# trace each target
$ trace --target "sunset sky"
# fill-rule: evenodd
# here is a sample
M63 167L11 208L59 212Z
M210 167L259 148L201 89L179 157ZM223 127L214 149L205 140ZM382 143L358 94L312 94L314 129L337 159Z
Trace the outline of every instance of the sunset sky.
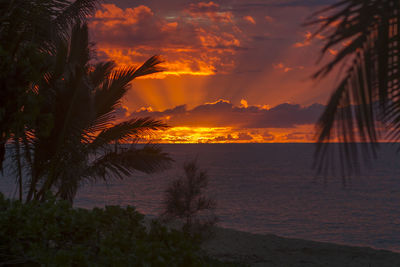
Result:
M320 34L310 41L310 35L315 29L302 26L306 19L314 12L334 2L333 0L226 0L216 1L150 0L146 1L126 0L105 1L90 23L92 40L96 43L98 58L114 60L119 66L142 63L154 54L161 55L164 60L165 72L135 81L118 114L120 119L141 116L150 116L167 122L172 128L155 137L157 142L313 142L314 124L323 110L335 84L332 77L316 82L309 77L318 69L317 61L324 37ZM324 60L328 60L337 52L331 49Z

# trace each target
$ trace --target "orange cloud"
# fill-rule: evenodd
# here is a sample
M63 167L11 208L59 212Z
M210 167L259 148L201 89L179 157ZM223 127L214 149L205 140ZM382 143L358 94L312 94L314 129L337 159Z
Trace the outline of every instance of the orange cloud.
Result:
M150 140L156 143L293 143L314 142L313 135L314 137L314 129L312 124L291 129L270 129L266 132L263 128L257 129L240 129L240 130L229 127L174 127L162 132L158 132L157 136L152 136L147 139L143 139L142 142L146 143Z
M161 29L163 32L174 31L176 30L178 26L178 22L169 22L171 23L167 23L163 26L162 27Z
M331 55L336 56L338 53L338 51L334 49L330 49L328 50Z
M105 26L113 26L117 24L130 25L138 23L139 21L153 16L154 14L149 7L143 5L133 8L128 8L124 10L118 7L114 4L102 4L102 9L98 10L95 15L95 19L93 23L96 24L101 21Z
M286 73L291 71L294 70L303 70L304 68L304 66L289 67L282 63L277 63L279 64L273 64L274 69L281 70Z
M313 89L310 81L305 81L313 70L314 58L310 55L316 50L314 46L302 49L300 54L293 44L304 39L297 32L299 21L307 15L303 8L274 6L268 4L255 6L249 3L237 3L230 5L229 1L206 0L181 2L155 1L131 1L119 0L113 1L114 5L105 5L90 22L91 35L99 48L97 58L101 60L114 59L119 65L140 64L153 54L161 54L165 61L163 65L166 71L134 82L124 102L133 112L141 107L152 107L154 112L142 111L151 115L155 112L187 104L186 112L191 113L192 109L212 100L222 98L229 99L237 105L234 110L244 114L253 110L256 115L262 117L260 110L273 110L277 104L285 102L294 102L306 105L315 102L324 102L329 95L327 83ZM223 126L228 116L235 128L246 123L244 116L234 123L233 118L236 112L226 116L217 114L209 115L210 126ZM172 124L187 119L184 115L163 114L160 118L167 120ZM228 132L217 136L238 138L238 132ZM256 24L242 20L247 14L256 20ZM264 130L258 134L247 132L255 139L260 140ZM199 123L206 124L208 117L198 115ZM269 131L277 141L281 137L280 133ZM243 97L248 102L246 110L240 101ZM271 19L265 15L271 15L273 20L286 23L270 23ZM273 68L273 63L281 63L282 67ZM305 71L298 71L302 66L306 66Z
M221 11L220 9L220 5L211 1L209 2L201 2L194 4L195 3L190 4L188 8L185 10L193 19L198 20L202 20L206 19L215 22L229 23L233 23L233 15L231 12L227 11Z
M275 21L276 20L272 17L267 15L264 17L267 22L271 23Z
M202 28L198 28L199 38L201 42L204 47L227 47L225 48L229 50L229 48L234 47L240 47L240 42L233 34L222 32L224 33L217 34L211 33Z
M295 46L296 48L309 46L311 44L311 40L312 36L311 32L307 31L304 35L304 41L302 42L298 42L294 44L294 48Z
M315 38L320 40L324 40L326 37L320 34L313 35L311 32L307 31L304 35L304 41L295 43L293 46L297 48L304 47L311 45L312 38Z
M251 24L255 25L256 23L255 19L251 16L244 16L243 19L247 22Z
M244 99L243 99L239 102L241 103L241 107L248 108L248 102Z
M232 103L228 100L222 99L217 99L219 100L212 102L208 102L204 104L207 105L214 105L222 103L225 103L230 105Z
M138 65L154 54L162 54L165 61L163 65L164 72L144 77L141 79L162 79L170 75L181 75L208 76L217 73L226 73L233 69L235 64L232 56L240 51L243 38L235 27L225 25L227 21L232 22L233 14L221 11L219 5L213 2L201 2L196 4L192 4L183 12L186 16L174 17L177 19L171 22L160 16L148 7L143 5L137 7L123 9L113 4L103 4L102 9L97 12L90 25L97 44L97 49L99 53L99 58L114 60L119 66L132 65ZM199 16L211 21L218 21L221 25L212 24L196 20Z

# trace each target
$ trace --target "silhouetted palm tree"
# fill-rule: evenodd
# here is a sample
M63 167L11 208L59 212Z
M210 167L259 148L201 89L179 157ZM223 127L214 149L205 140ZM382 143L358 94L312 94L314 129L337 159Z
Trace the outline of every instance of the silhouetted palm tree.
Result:
M74 1L66 0L1 0L0 5L0 171L4 159L6 142L12 137L17 137L27 128L31 127L35 124L37 111L40 101L32 86L41 78L47 67L46 60L50 51L54 51L56 43L61 39L66 39L74 23L78 21L84 21L86 17L95 11L98 0L78 0Z
M146 135L167 127L164 123L149 118L133 119L115 124L115 112L128 89L130 82L135 78L160 71L158 65L160 61L157 56L152 57L139 67L127 67L120 69L116 69L114 63L109 61L90 64L91 56L91 51L88 39L88 26L84 23L77 23L72 30L69 40L59 42L52 56L51 69L37 85L37 93L44 100L40 110L41 114L50 114L49 118L39 123L37 127L25 133L26 140L24 144L25 161L29 168L30 177L27 201L34 199L43 199L47 191L52 190L58 197L72 201L80 185L85 182L100 179L106 180L112 176L122 178L136 170L148 173L166 168L171 160L167 154L162 152L158 147L147 145L141 148L125 144L124 142L134 142ZM50 123L53 127L40 127Z
M315 78L321 78L341 66L342 79L334 91L324 112L317 125L318 142L317 157L320 170L331 160L328 151L328 143L333 140L341 142L339 151L342 159L342 167L351 172L358 168L358 157L363 156L374 155L376 150L378 141L383 137L391 141L397 141L400 137L400 68L399 64L400 48L400 29L399 25L400 13L400 0L343 0L318 13L312 18L317 18L309 23L320 25L319 30L314 34L321 34L327 37L322 52L322 56L332 49L340 50L335 57L315 74ZM365 142L361 145L355 142Z

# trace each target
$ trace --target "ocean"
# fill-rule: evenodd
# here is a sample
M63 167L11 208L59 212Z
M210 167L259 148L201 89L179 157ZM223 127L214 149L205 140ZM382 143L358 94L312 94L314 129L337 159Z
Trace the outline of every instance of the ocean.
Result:
M314 144L175 144L173 145L161 145L165 151L170 153L175 162L170 170L161 173L149 175L138 173L123 180L112 179L107 183L85 185L79 192L74 203L78 207L90 208L95 206L114 205L133 205L140 211L152 217L157 216L162 210L163 193L170 182L181 174L183 162L196 158L200 168L208 172L209 178L208 192L217 202L217 214L220 226L259 234L270 233L286 237L361 246L366 246L400 252L400 156L397 152L397 145L382 144L378 157L373 163L363 167L359 175L348 178L344 187L341 176L318 176L312 168L314 148ZM11 179L3 177L0 181L0 191L11 197L15 196L15 188Z

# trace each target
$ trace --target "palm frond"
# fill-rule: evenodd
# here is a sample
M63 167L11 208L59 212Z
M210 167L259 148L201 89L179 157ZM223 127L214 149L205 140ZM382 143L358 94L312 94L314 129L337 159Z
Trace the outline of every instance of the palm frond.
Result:
M121 104L121 100L129 89L129 83L135 78L154 73L162 71L162 70L158 65L162 62L158 56L154 56L147 60L141 67L127 67L121 68L112 72L108 79L104 80L102 84L95 92L95 102L97 113L97 121L95 124L99 123L103 123L112 119L113 119L113 114L110 114Z
M91 150L100 148L117 140L120 142L128 142L133 140L131 139L136 139L141 136L153 133L154 131L163 130L169 127L165 124L163 122L146 117L147 118L135 118L118 124L110 128L106 129L99 133L95 139L88 145Z
M158 55L155 55L150 58L142 65L137 69L136 70L134 74L134 78L152 74L163 71L163 67L162 69L159 65L164 62L163 61Z
M341 81L332 95L325 111L318 122L317 127L318 146L316 152L317 166L322 169L325 163L329 142L336 141L340 143L339 152L343 157L342 164L349 171L357 169L360 155L366 159L374 154L385 127L393 128L393 122L397 121L400 110L397 103L399 98L395 96L400 93L398 85L400 72L398 63L400 47L400 31L398 25L400 17L400 2L395 0L375 1L345 0L325 10L329 16L317 19L308 23L321 25L316 34L322 33L327 36L326 42L321 52L321 56L325 55L329 49L340 49L336 57L314 74L314 78L322 78L337 68L339 63L350 62Z
M70 28L78 22L86 22L87 18L93 15L98 6L99 0L76 0L72 3L68 2L68 5L64 5L64 7L59 12L52 22L55 27L56 33L64 37L68 35Z
M133 147L116 152L114 151L107 153L93 162L90 168L88 168L84 176L86 179L93 180L100 178L106 180L106 177L113 176L121 179L131 174L136 171L147 173L152 173L164 170L170 167L170 163L173 161L166 152L162 152L160 147L147 145L140 149Z
M134 79L134 74L136 70L136 67L126 67L118 70L113 71L108 79L104 80L100 88L95 91L95 102L97 114L97 118L101 119L104 116L109 116L109 113L119 106L123 97L127 93L129 83Z
M70 40L69 44L69 48L68 63L73 71L76 66L80 66L81 68L85 68L89 62L90 58L90 50L88 37L88 26L86 23L80 24L82 23L77 23L72 28Z
M93 86L96 88L102 84L110 75L115 67L115 63L112 61L108 61L104 62L100 62L96 63L93 67L93 69L89 74L89 78Z

